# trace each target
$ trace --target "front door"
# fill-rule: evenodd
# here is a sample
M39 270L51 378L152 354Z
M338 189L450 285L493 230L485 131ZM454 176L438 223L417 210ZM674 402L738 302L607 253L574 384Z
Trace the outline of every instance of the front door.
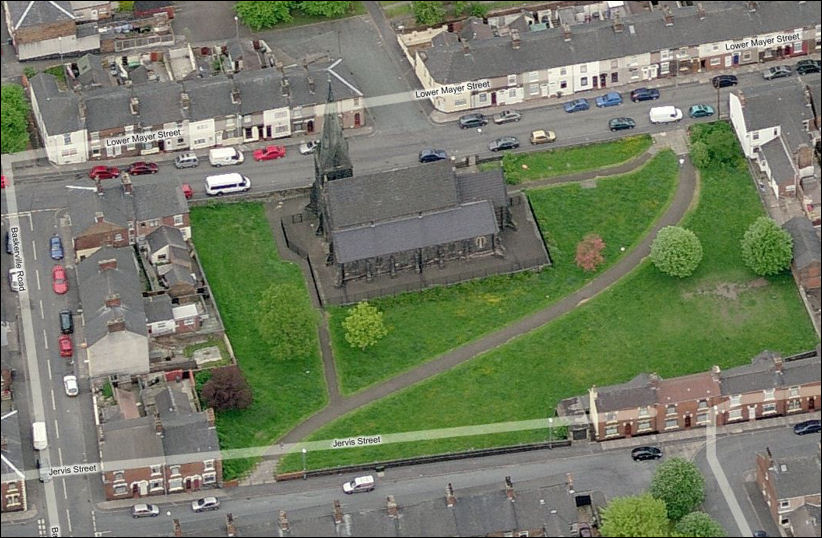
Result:
M626 437L630 437L632 433L632 428L630 423L626 423L624 428L625 434Z
M604 88L606 87L607 79L607 74L605 73L601 74L600 73L599 79L600 77L600 85L603 89Z
M685 417L684 427L686 428L690 428L691 426L691 416L689 415Z

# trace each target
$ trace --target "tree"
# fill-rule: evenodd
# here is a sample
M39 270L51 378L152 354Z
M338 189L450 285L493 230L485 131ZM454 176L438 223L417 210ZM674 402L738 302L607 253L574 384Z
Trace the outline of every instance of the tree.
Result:
M703 512L693 512L684 516L676 525L675 530L681 536L688 537L701 538L724 537L726 534L722 526L710 516Z
M263 2L255 1L240 1L235 4L235 10L239 19L251 29L256 32L264 28L268 28L280 23L292 22L291 9L295 6L295 2L289 1L267 1Z
M664 502L647 494L637 496L614 498L602 511L602 518L603 522L599 530L603 537L637 537L664 536L668 535L668 522Z
M383 313L379 311L376 307L369 305L366 301L362 301L352 308L348 316L343 320L342 325L346 331L345 338L352 347L357 347L363 350L370 346L374 345L389 332L383 323Z
M606 245L600 236L596 234L587 234L577 246L575 260L577 265L584 270L588 272L593 272L604 260L602 253Z
M471 4L471 14L476 17L483 18L486 16L490 8L487 3L478 1Z
M330 17L338 17L343 15L351 9L352 2L348 1L301 1L298 8L307 15Z
M783 229L772 219L768 217L760 217L747 229L741 242L743 262L753 271L760 276L778 274L789 267L793 256L793 242L789 233Z
M271 346L275 356L282 359L309 356L315 349L316 318L310 306L304 289L294 284L276 284L271 286L263 293L259 303L259 311L257 319L258 329L263 340Z
M704 478L695 464L682 458L672 458L659 465L656 469L648 492L654 497L663 501L667 508L668 518L673 521L678 521L701 504L704 498Z
M22 86L15 84L5 84L0 90L0 152L5 153L14 153L26 149L29 141L29 137L27 129L28 123L27 119L29 110L29 105L24 93Z
M650 259L661 272L682 278L692 275L701 261L703 253L700 241L692 231L677 226L666 226L659 231L651 246Z
M252 392L241 371L236 365L214 369L212 376L204 385L202 391L202 396L208 406L219 410L247 408L252 402Z
M438 1L412 1L412 8L416 21L421 24L429 26L439 24L444 20L445 14L445 10L442 6L442 3Z
M452 3L455 17L461 17L471 6L469 2L465 1L456 1Z

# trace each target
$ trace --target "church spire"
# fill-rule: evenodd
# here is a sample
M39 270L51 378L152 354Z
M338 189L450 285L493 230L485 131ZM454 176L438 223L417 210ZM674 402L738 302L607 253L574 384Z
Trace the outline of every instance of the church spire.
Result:
M353 166L349 157L347 141L344 137L337 104L334 99L333 91L330 76L328 82L328 94L323 123L321 140L318 150L315 154L315 175L327 181L353 176Z

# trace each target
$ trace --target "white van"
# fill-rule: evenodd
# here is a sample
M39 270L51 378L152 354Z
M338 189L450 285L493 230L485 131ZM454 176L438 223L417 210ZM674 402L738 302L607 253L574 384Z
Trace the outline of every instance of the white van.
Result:
M9 269L8 275L9 279L9 283L11 291L18 292L25 288L24 281L24 274L23 270L13 269Z
M210 150L209 155L209 160L212 166L220 167L221 166L240 164L245 160L242 152L232 147L228 147L226 148L215 148Z
M677 122L681 120L683 116L683 114L681 110L672 106L664 106L658 107L651 108L649 114L650 122L653 124Z
M238 173L231 173L205 177L205 191L207 195L211 196L241 192L245 192L251 189L251 183L250 179L243 175Z
M35 450L45 450L48 446L47 435L45 422L34 422L32 427L33 435L33 446Z

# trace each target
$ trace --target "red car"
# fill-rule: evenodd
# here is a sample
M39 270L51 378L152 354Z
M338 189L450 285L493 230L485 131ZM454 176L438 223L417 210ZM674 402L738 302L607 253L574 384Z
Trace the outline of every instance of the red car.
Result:
M272 145L261 149L254 150L253 154L255 161L270 160L285 157L286 153L286 148L283 146Z
M94 180L99 179L106 179L115 178L119 177L120 173L119 168L100 165L93 167L89 173L89 177Z
M58 346L61 357L71 357L73 354L73 346L71 338L68 334L61 334L58 338Z
M139 162L135 162L130 165L128 171L129 175L137 175L152 174L157 173L158 169L158 165L155 163Z
M68 289L68 282L66 272L64 267L60 265L55 265L52 271L53 287L54 292L58 294L63 294L67 293Z
M193 194L193 190L190 184L186 183L182 183L182 191L186 199L188 199L192 198Z

